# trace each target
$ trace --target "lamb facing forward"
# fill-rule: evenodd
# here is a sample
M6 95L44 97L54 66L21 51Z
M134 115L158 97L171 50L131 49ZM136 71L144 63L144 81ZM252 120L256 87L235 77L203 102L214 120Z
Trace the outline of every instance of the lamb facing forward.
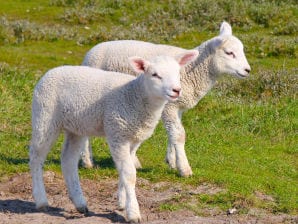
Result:
M33 184L33 195L38 209L43 209L48 206L48 202L43 181L42 168L47 155L62 129L65 134L65 141L63 146L61 163L63 175L67 186L70 198L79 212L88 212L87 205L80 186L78 172L78 163L82 146L86 140L87 136L106 136L112 156L119 174L118 202L121 209L125 208L128 220L138 222L141 218L135 192L136 171L133 159L130 155L130 151L134 150L146 139L151 136L167 101L175 101L179 96L181 91L180 80L180 67L194 60L198 56L198 51L189 51L178 56L176 60L172 57L166 56L159 56L149 61L136 57L130 58L130 62L135 72L144 73L137 78L130 75L105 71L84 66L64 66L55 68L47 72L37 84L34 91L32 107L32 136L30 148L30 166Z
M195 61L184 68L181 72L181 83L183 91L183 96L176 101L168 103L165 107L162 116L163 123L167 131L168 137L168 143L166 160L171 168L178 168L181 176L188 176L192 175L192 171L187 159L184 148L185 142L185 131L181 121L183 112L195 106L199 101L212 87L220 76L225 73L240 78L247 77L251 69L248 63L243 50L243 46L240 40L232 35L232 28L226 21L221 24L219 35L203 43L194 49L199 51L200 55ZM115 71L128 73L136 76L136 74L128 65L127 58L131 55L140 55L146 59L149 59L159 54L171 56L186 50L184 49L167 45L154 44L140 41L124 40L120 41L112 41L99 44L92 48L86 55L83 64L88 66L95 67L110 71ZM86 155L83 160L87 167L92 165L92 161ZM88 155L88 147L83 151Z

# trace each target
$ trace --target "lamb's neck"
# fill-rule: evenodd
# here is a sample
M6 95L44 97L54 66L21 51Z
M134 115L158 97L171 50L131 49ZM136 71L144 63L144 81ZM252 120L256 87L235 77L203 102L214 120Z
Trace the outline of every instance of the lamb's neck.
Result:
M210 41L206 41L197 48L196 48L199 52L199 56L196 60L185 67L181 77L182 85L187 87L188 91L192 91L193 96L198 100L202 98L212 87L216 83L217 75L213 68L212 59L213 55L209 48Z
M152 93L149 92L146 88L145 82L144 75L141 75L131 83L130 87L128 88L130 93L127 97L128 97L129 103L135 107L136 108L138 108L138 117L142 117L151 119L161 114L166 102L164 99L157 99L152 97Z

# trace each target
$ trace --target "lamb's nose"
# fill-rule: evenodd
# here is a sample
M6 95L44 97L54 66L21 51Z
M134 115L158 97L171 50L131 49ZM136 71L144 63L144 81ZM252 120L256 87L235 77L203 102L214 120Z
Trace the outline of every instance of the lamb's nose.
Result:
M179 95L181 91L181 88L179 87L175 87L177 88L173 88L173 92L177 93Z
M251 69L250 68L246 68L245 71L248 73L250 73Z

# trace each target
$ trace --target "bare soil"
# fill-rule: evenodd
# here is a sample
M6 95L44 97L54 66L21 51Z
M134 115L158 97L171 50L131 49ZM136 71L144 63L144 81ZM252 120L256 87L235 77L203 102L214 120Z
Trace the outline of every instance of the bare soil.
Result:
M44 176L47 193L50 205L49 211L40 211L36 210L31 193L31 176L27 173L22 173L10 178L0 181L0 223L29 224L33 224L37 223L48 224L53 223L57 224L72 223L76 224L107 223L125 223L125 214L117 209L117 200L116 196L117 186L117 179L105 179L98 181L83 179L81 183L85 196L88 202L89 213L85 215L78 213L71 202L68 198L67 191L63 179L60 175L53 172L47 171ZM195 194L213 194L225 190L209 184L203 184L193 188L180 186L169 182L152 183L144 179L138 178L136 190L142 216L142 223L149 223L153 224L166 223L176 224L185 223L211 224L236 223L298 223L298 217L285 214L272 214L259 209L252 209L246 214L237 214L237 212L229 215L224 211L217 209L206 210L201 212L205 216L199 216L189 210L183 210L165 211L160 209L160 205L171 201L177 198L184 201L190 205L195 199Z

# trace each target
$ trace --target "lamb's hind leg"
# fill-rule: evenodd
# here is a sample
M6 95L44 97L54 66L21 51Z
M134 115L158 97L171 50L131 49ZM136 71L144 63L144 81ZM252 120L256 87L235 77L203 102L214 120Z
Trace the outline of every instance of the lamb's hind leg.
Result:
M192 171L187 158L184 147L185 143L185 131L181 121L182 112L181 114L178 110L174 108L166 107L163 112L162 119L168 135L168 143L166 160L171 168L177 168L181 176L187 177L192 175Z
M30 148L30 170L32 178L32 193L36 204L36 208L42 210L46 210L48 206L48 202L45 189L43 178L43 165L47 155L51 148L52 144L58 137L59 131L47 131L33 130Z
M90 141L90 139L86 138L84 141L83 145L82 143L82 148L81 155L82 163L83 167L88 168L93 168L93 162L92 149Z
M65 133L65 140L63 149L62 154L61 162L63 175L67 186L70 198L74 204L77 210L82 213L87 213L88 211L86 201L83 195L79 180L78 169L78 164L80 156L80 152L87 138L68 133Z
M132 159L134 162L135 168L138 169L142 168L142 166L136 154L137 151L140 145L140 143L136 144L132 144L131 147L130 152Z

